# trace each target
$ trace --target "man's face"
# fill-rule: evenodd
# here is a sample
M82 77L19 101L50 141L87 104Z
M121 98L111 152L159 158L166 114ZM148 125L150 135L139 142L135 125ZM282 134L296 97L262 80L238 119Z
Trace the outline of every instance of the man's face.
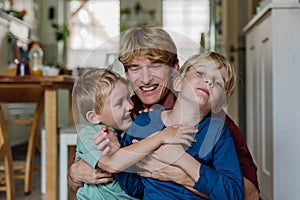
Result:
M140 56L133 59L132 63L128 67L128 72L126 73L127 77L130 82L133 89L134 89L135 93L143 103L150 106L155 104L159 102L166 94L170 87L171 78L171 74L174 69L164 64L158 62L154 62L150 60L144 56Z

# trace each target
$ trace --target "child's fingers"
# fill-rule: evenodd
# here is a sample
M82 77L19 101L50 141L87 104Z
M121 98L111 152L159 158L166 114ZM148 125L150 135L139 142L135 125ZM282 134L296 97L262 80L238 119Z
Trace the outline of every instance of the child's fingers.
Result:
M110 143L110 140L108 139L106 139L97 144L97 149L101 151L104 151L106 147L108 147Z
M108 146L103 150L102 155L103 156L108 155L110 150L110 147Z
M193 127L189 126L181 126L179 129L180 132L185 133L196 133L199 131Z
M139 142L139 140L135 139L133 139L132 142L133 144Z
M107 139L107 134L105 133L100 132L99 135L97 132L97 134L93 136L93 140L96 145L98 145Z

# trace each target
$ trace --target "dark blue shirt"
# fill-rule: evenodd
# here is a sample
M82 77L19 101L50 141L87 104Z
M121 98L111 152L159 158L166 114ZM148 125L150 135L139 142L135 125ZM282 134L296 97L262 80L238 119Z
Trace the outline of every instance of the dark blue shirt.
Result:
M200 171L199 172L200 176L199 180L195 183L194 188L200 192L207 194L212 199L227 199L231 200L236 199L244 199L243 179L240 168L236 152L231 135L224 122L224 121L218 118L208 116L197 125L198 132L195 136L196 141L191 147L186 149L185 151L201 163ZM202 198L184 187L173 182L169 182L161 181L150 178L139 177L139 176L133 173L122 172L116 175L118 181L125 192L132 196L139 197L143 195L145 200L152 199L202 199ZM161 119L160 114L163 109L159 109L148 113L144 113L138 116L131 127L127 132L126 141L126 145L132 144L132 139L136 138L141 139L146 137L157 131L164 129L165 127Z

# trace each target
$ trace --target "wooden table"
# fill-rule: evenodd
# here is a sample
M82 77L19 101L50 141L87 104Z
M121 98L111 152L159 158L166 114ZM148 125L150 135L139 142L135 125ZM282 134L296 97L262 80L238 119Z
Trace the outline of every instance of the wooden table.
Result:
M58 162L58 151L57 147L58 141L58 135L57 131L58 125L58 115L57 117L58 105L57 97L58 95L58 89L68 89L70 94L69 113L69 123L74 124L72 112L72 108L71 101L72 103L71 92L73 87L74 81L74 77L69 76L58 75L60 76L24 76L20 77L16 76L0 76L0 87L5 88L15 88L27 86L29 87L38 86L44 89L44 114L46 138L46 189L45 200L53 200L57 199L58 177L58 168L57 170Z

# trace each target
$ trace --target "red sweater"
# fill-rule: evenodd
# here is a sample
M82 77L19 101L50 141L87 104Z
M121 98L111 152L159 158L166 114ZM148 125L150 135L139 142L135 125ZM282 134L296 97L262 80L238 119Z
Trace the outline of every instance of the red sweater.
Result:
M247 146L246 140L244 136L238 127L230 117L226 114L225 121L225 123L230 131L232 136L237 153L243 176L252 182L259 191L259 188L257 178L257 168L253 161L253 159L251 155ZM162 100L162 104L161 102L157 103L163 105L167 108L172 108L176 99L175 94L174 96L171 92ZM142 111L145 107L140 100L135 94L132 98L132 100L134 104L134 108L133 112L136 116L141 109ZM164 102L169 102L166 104L170 106L166 106Z

